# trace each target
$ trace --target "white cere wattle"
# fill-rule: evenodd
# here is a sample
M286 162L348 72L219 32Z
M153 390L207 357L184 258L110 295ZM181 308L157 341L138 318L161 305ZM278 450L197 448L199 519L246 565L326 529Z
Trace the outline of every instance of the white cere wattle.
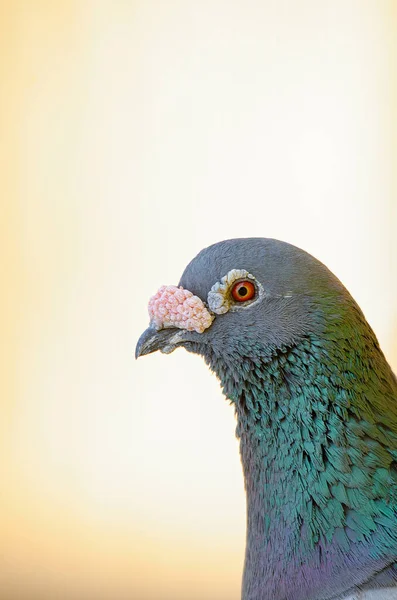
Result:
M201 333L210 326L214 318L206 308L201 299L182 287L172 286L162 286L150 300L148 308L150 320L157 329L175 327L191 331L195 331Z

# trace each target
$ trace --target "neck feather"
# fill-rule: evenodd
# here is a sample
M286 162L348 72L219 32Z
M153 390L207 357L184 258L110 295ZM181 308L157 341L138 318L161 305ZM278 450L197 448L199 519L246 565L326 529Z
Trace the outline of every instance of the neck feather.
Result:
M327 342L309 336L300 340L298 344L265 354L208 360L220 379L226 396L234 403L238 422L237 426L247 497L247 543L243 599L288 597L288 586L300 585L304 590L302 598L312 597L301 581L312 578L312 589L323 586L321 572L330 568L324 557L330 548L336 546L338 552L346 551L356 542L348 536L349 520L362 519L362 536L371 534L371 517L359 510L371 500L374 512L390 490L382 474L397 458L397 439L397 390L396 381L383 356L373 333L367 325L366 335L355 334L329 337ZM316 575L303 573L308 559L318 565ZM271 580L275 587L264 594L262 587Z

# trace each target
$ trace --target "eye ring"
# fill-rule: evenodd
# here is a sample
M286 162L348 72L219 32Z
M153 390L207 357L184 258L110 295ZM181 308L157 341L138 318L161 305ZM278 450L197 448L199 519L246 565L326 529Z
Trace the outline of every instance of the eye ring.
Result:
M253 282L248 280L243 280L235 283L231 290L231 294L234 300L239 303L246 302L253 299L256 294L256 288Z

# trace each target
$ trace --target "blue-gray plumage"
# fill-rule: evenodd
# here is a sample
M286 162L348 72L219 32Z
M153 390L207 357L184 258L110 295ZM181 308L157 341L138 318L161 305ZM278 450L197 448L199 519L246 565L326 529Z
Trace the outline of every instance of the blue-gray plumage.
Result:
M291 245L271 239L249 238L223 241L203 250L185 269L179 285L201 300L190 309L184 298L172 300L170 287L152 303L152 315L157 318L139 339L136 356L159 350L169 352L178 346L201 355L220 380L224 393L234 404L247 499L247 540L242 592L242 600L328 600L346 597L359 591L397 586L397 381L359 307L338 279L321 263L305 252ZM195 323L204 313L207 320L200 330Z

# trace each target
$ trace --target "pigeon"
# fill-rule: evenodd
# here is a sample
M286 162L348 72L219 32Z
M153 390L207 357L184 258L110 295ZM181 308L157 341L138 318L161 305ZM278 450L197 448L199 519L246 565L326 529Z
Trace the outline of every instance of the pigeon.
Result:
M150 325L138 340L136 357L159 351L169 353L179 347L200 355L219 379L223 392L235 409L246 495L247 517L246 547L241 596L243 600L331 600L361 597L397 598L397 380L383 354L376 337L358 305L340 281L326 266L306 252L288 243L268 238L240 238L219 242L204 249L188 264L177 286L162 286L149 302Z

